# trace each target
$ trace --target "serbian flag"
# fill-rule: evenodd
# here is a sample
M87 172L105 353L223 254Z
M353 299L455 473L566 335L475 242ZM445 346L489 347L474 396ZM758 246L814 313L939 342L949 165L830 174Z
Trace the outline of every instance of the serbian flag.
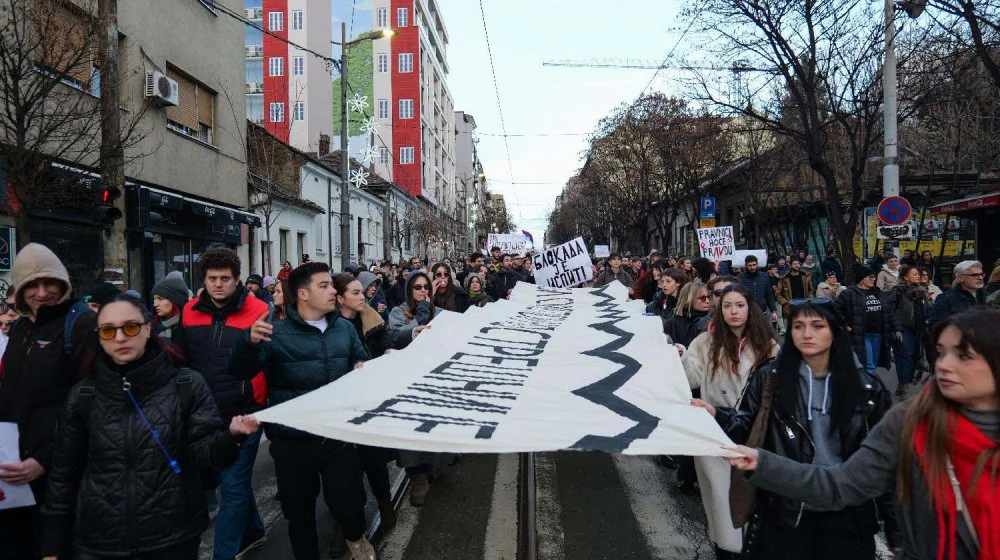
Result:
M534 243L532 234L526 230L522 230L522 234L533 244Z

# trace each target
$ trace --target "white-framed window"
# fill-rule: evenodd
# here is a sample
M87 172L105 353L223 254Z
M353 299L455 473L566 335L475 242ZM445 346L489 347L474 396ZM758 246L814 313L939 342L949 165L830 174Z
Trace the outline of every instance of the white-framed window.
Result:
M397 27L408 27L408 8L397 8Z
M283 66L284 60L282 57L269 57L269 76L274 77L279 77L284 75L284 70Z
M291 20L292 30L302 30L304 22L304 15L302 10L293 10L291 13Z
M285 106L284 102L273 102L269 104L269 112L270 122L277 123L284 122Z
M283 31L283 12L268 12L268 31Z
M376 10L376 27L381 28L388 27L388 9L383 7Z
M414 105L412 99L400 99L399 102L399 119L413 119L413 111Z
M305 120L305 107L304 102L296 101L293 106L293 120L297 121L301 121Z
M378 99L378 118L382 119L386 119L390 118L389 109L389 99Z
M304 75L304 57L300 56L294 56L293 59L293 76L300 76Z
M398 71L401 73L409 73L413 72L413 53L400 53L398 57Z
M414 158L415 152L414 147L410 146L400 147L400 155L399 162L402 164L410 164L414 163Z
M382 73L388 72L388 53L378 53L376 58L377 62L377 72Z
M382 165L389 165L390 161L390 153L389 149L385 147L381 147L379 153L379 160Z

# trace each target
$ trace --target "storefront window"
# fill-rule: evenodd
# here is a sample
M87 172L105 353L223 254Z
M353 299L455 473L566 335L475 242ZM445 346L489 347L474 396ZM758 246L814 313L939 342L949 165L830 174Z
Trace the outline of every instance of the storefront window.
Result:
M169 273L173 271L179 271L183 274L185 283L191 286L191 263L189 249L189 240L167 235L155 235L152 242L153 258L153 283L160 281Z
M104 281L104 240L102 228L75 223L52 221L40 219L30 219L29 226L31 241L44 245L53 251L63 263L69 272L74 294L78 297L82 297L90 293L97 286Z

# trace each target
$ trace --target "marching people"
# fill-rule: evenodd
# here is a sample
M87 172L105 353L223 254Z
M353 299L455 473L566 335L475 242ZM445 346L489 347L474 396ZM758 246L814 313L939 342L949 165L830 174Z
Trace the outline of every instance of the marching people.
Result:
M740 282L750 293L759 310L766 315L770 323L776 323L778 319L775 293L773 289L770 276L759 271L757 257L749 254L744 260L745 271L739 274L738 278Z
M626 288L633 289L635 286L635 280L629 270L622 267L622 259L620 253L611 253L607 261L608 265L600 274L594 278L594 287L601 287L610 283L616 280L623 284Z
M871 269L861 264L855 264L852 271L856 284L843 291L833 303L845 319L855 352L869 373L873 375L878 367L890 368L890 338L899 330L895 324L895 316L889 312L880 291L875 285L875 276Z
M837 248L832 247L827 248L827 255L821 264L822 270L828 274L833 272L837 278L837 282L842 284L844 281L844 276L843 269L838 258Z
M165 278L155 284L152 290L153 300L153 307L157 317L155 334L170 341L172 332L180 322L180 313L184 306L191 298L191 293L184 281L182 274L177 270L167 274Z
M269 388L268 404L273 406L312 392L362 366L369 356L353 325L337 312L337 293L327 265L321 262L310 262L295 268L288 277L290 301L286 306L287 319L279 321L268 321L268 311L259 314L252 326L243 332L233 347L231 372L237 379L251 379L261 371L267 376ZM288 532L295 560L318 560L320 556L316 522L316 501L321 489L326 504L343 533L354 560L376 560L374 549L365 537L365 494L360 460L356 445L329 439L277 424L265 424L265 431L269 439L282 511L288 523ZM355 303L363 302L363 295L356 293Z
M816 297L820 298L835 299L847 288L841 284L840 284L834 271L828 271L826 274L826 280L818 284L816 291Z
M696 280L685 285L680 291L674 314L665 321L663 327L664 331L682 355L686 349L701 332L698 326L700 319L708 315L710 308L710 297L707 287L699 281Z
M898 257L890 254L886 259L877 276L876 285L880 291L885 292L891 289L900 282L900 265Z
M381 283L376 274L368 271L362 271L357 278L360 282L367 305L371 306L382 318L384 321L388 319L389 310L387 302L381 292Z
M933 304L936 300L943 292L940 287L934 284L933 280L931 280L926 269L920 268L920 282L926 289L927 287L929 301Z
M929 304L926 289L919 283L920 273L916 267L902 266L899 272L900 282L887 293L885 300L888 312L895 316L895 323L900 329L895 333L893 347L898 383L896 394L903 397L906 393L909 385L914 380L916 368L925 347L924 340L927 324L927 315Z
M180 324L172 330L172 340L182 351L188 366L200 373L211 390L224 425L228 424L233 417L255 413L266 401L266 388L261 377L248 381L232 376L230 370L230 353L234 345L262 314L268 312L268 305L252 295L240 281L241 261L234 250L219 246L204 252L198 261L203 289L198 297L189 301L182 310ZM266 540L264 524L260 517L252 484L252 475L261 436L259 431L246 438L235 463L220 472L218 490L218 512L215 519L214 560L232 560L242 553L262 545ZM216 492L210 490L208 499L214 502Z
M486 280L483 275L476 273L470 273L465 277L464 288L468 296L469 307L482 307L489 303L494 303L493 299L487 292Z
M796 257L791 260L791 265L789 271L779 280L779 293L777 299L778 304L782 306L782 314L785 318L789 317L791 311L789 302L793 300L813 298L813 287L811 277L801 270L801 261Z
M919 259L917 265L928 272L930 280L933 281L937 275L936 262L931 251L925 249L921 254Z
M1000 267L994 267L990 274L984 290L987 297L1000 290Z
M814 255L808 255L801 259L801 268L802 272L809 276L813 286L818 288L819 284L823 281L825 277L822 272Z
M286 260L282 263L282 267L279 271L276 277L276 281L286 280L293 268L290 261Z
M3 357L0 390L0 421L17 424L20 462L0 465L0 480L12 485L29 485L37 503L45 504L48 478L56 445L56 434L67 396L83 372L81 366L87 350L95 345L96 315L80 300L73 298L68 270L51 250L41 244L29 243L17 254L12 271L14 307L22 318L9 329L8 346ZM40 556L39 544L40 530L38 505L27 507L0 510L0 557L12 560L37 560ZM61 553L67 548L57 547Z
M272 303L272 297L270 292L263 288L264 280L259 274L251 274L247 279L245 286L256 298L266 303Z
M718 274L715 263L704 257L699 257L692 262L692 269L694 273L694 279L699 281L703 284L706 284Z
M928 318L929 324L932 328L950 315L975 306L981 306L985 304L984 283L984 276L982 264L978 261L967 260L959 263L954 267L953 273L955 278L953 287L936 298Z
M733 284L723 290L720 304L713 312L713 328L697 336L683 355L682 363L691 388L701 390L701 399L715 407L735 407L751 374L765 361L777 355L778 347L771 337L771 330L748 290L742 284ZM717 457L695 457L695 464L708 524L709 537L716 548L717 558L733 558L741 552L743 544L742 531L733 527L730 515L729 494L730 468L724 459Z
M870 374L856 360L844 321L827 299L791 301L790 332L775 363L765 365L753 374L737 408L717 407L703 401L694 401L694 405L706 408L735 442L746 442L756 422L766 422L766 432L761 439L764 448L779 456L805 464L834 467L849 459L861 446L871 427L881 419L891 405L891 398L877 377ZM831 558L869 560L875 557L874 535L879 531L880 513L887 513L886 530L890 543L895 542L894 519L886 497L881 508L871 499L855 506L831 510L811 502L785 499L779 496L758 496L756 507L757 518L748 527L743 552L752 558L802 560ZM757 419L758 414L768 414L767 418Z
M75 560L98 560L126 557L154 560L197 559L201 532L210 524L205 502L203 476L229 466L238 458L240 442L258 430L259 423L251 416L233 416L225 430L210 390L200 374L180 367L182 357L153 334L148 311L139 300L123 295L103 306L96 319L99 344L84 361L85 380L75 386L68 397L49 476L49 486L42 512L45 523L41 553L49 560L65 557L61 544L71 533Z
M675 268L668 268L661 271L659 279L659 287L652 301L646 308L646 313L654 313L659 316L664 323L674 315L674 311L677 304L677 296L681 289L688 281L687 277L682 270Z
M440 261L431 268L431 275L433 279L433 301L435 306L445 310L462 313L466 311L470 305L468 295L463 288L459 286L455 279L450 265Z
M5 352L9 341L10 331L17 321L19 317L15 308L14 291L14 287L10 287L7 293L6 300L3 301L3 311L0 315L0 358Z
M658 288L658 284L661 273L666 264L666 259L659 259L650 263L648 272L638 281L634 290L634 295L635 299L642 299L647 305L652 302Z
M512 269L513 255L508 254L504 254L499 261L500 267L496 272L492 273L488 279L491 297L495 300L508 299L517 282L522 280L521 276Z
M286 319L285 306L285 295L288 291L288 287L287 280L276 281L275 289L273 294L274 318L279 320Z
M740 456L729 459L733 466L747 473L746 481L769 493L806 503L817 509L835 511L863 504L876 497L893 491L902 540L895 557L935 560L982 560L1000 557L1000 483L1000 462L997 458L1000 430L1000 312L991 309L975 308L946 317L934 329L932 337L936 346L933 380L925 385L919 395L892 408L851 455L841 463L830 465L802 462L762 449L737 446L731 450ZM828 543L821 531L817 532L817 544ZM794 543L785 532L781 537L789 548Z

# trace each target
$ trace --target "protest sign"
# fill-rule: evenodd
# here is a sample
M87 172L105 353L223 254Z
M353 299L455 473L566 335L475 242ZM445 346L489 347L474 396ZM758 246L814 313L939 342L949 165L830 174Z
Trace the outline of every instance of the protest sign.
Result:
M510 254L520 256L525 255L527 240L523 234L499 234L492 233L488 234L486 251L487 255L493 247L499 247L503 254Z
M608 245L594 245L594 253L595 257L600 258L605 258L610 257L610 249Z
M0 480L0 510L32 506L37 504L29 484L10 484ZM19 435L17 423L0 423L0 464L12 464L20 462Z
M463 313L438 312L431 324L409 347L365 363L364 367L308 394L255 414L263 422L278 423L333 439L388 448L457 453L503 453L571 449L633 454L728 455L722 448L732 443L706 410L690 406L691 392L677 352L663 337L660 318L644 316L642 302L627 301L628 290L617 281L603 288L549 289L519 282L508 299Z
M735 250L731 258L732 262L732 266L740 267L744 267L746 257L752 255L758 259L759 268L764 269L767 265L767 251L763 249L757 249L755 250Z
M735 247L733 229L732 225L723 227L703 228L697 230L698 237L701 256L713 260L731 260Z
M567 288L575 286L593 279L593 271L592 264L584 242L580 236L570 242L551 248L532 256L535 273L535 281L537 285L553 288Z

